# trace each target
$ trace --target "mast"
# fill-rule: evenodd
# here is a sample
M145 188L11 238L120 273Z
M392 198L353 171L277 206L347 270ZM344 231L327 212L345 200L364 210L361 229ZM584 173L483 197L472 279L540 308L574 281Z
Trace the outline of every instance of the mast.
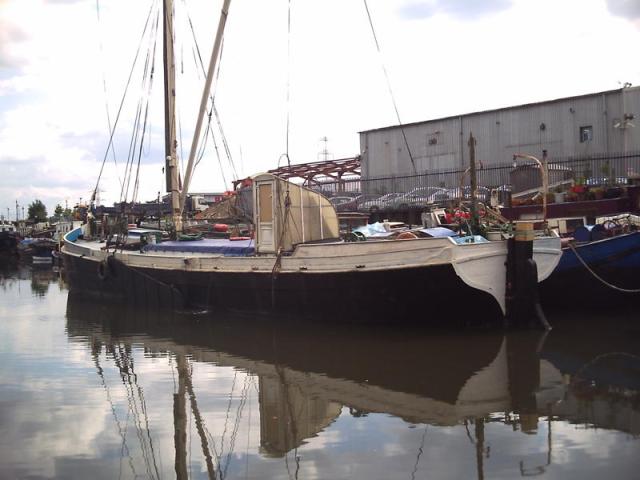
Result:
M231 0L224 0L220 15L217 33L215 39L204 88L201 100L200 109L194 134L188 162L185 174L184 184L180 199L180 210L184 209L188 189L193 169L194 161L201 130L214 72L219 54L230 3Z
M179 174L177 158L177 149L175 119L175 65L173 45L173 0L163 0L163 29L164 33L163 46L165 124L165 159L166 191L171 194L170 202L173 222L176 232L182 231L182 220L180 204L180 195Z

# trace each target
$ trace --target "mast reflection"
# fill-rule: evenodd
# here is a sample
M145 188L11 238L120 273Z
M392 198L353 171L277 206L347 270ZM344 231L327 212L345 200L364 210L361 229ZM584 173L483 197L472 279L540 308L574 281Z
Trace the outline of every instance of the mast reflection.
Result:
M67 305L67 331L71 339L92 345L93 351L130 351L133 345L141 345L147 354L162 355L172 359L178 372L177 387L173 399L175 469L178 479L188 476L186 437L190 415L198 435L209 478L225 478L230 458L218 452L206 427L208 416L200 411L193 373L195 364L208 364L232 368L256 378L259 410L259 448L264 457L285 457L327 429L342 415L363 416L370 412L388 414L410 423L438 426L465 426L475 449L478 478L484 478L484 461L490 454L485 428L488 423L501 422L527 434L537 433L540 420L546 423L548 450L546 465L530 466L519 463L522 476L541 473L552 460L551 425L554 419L572 415L579 422L579 410L566 411L575 395L563 371L554 365L546 334L534 332L465 334L398 329L278 322L271 318L250 318L242 316L186 315L92 303L70 296ZM252 387L244 382L243 395Z

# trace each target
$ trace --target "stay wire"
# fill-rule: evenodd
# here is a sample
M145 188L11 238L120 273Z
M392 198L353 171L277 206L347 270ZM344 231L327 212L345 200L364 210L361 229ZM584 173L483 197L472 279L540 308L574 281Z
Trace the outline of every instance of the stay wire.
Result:
M288 0L287 30L287 73L286 96L286 138L285 140L287 164L290 169L291 164L289 153L290 120L290 88L291 66L291 0Z
M128 90L142 45L143 40L144 40L156 0L152 0L150 9L147 17L136 53L132 64L123 95L121 99L120 103L114 124L110 134L108 145L104 156L94 190L92 196L92 200L95 199L108 154L113 143L113 139L126 97Z
M148 107L153 74L153 70L155 63L155 51L157 40L157 34L159 22L159 11L158 9L149 39L149 43L143 69L143 75L141 81L141 96L138 102L136 114L132 131L132 137L130 143L127 164L125 171L125 184L121 194L121 202L126 202L129 196L129 190L132 178L136 152L138 149L138 142L140 142L140 148L142 147L144 138L144 126L141 134L141 122L145 99L146 97L146 111L148 114ZM131 196L135 196L135 181L134 184L134 192ZM146 115L145 117L145 128L146 126ZM138 163L138 172L139 170L139 161Z
M105 69L102 67L102 75L103 91L105 99L105 107L108 125L108 131L111 132L112 128L111 120L108 101L108 93ZM102 35L100 11L100 0L96 0L96 12L98 27L98 38L100 58L104 60L104 51ZM118 171L118 165L114 147L111 145L112 156L116 172ZM118 183L122 186L122 181L118 172Z
M149 108L154 76L157 41L157 36L155 36L156 40L153 46L153 52L151 55L152 62L151 60L150 72L148 82L148 88L145 109L145 113L141 136L137 162L136 176L134 186L134 190L132 194L132 202L136 201L139 188L139 178L141 159L144 147L144 141L147 130L149 114Z
M223 146L228 160L233 173L234 179L238 179L237 170L224 132L219 114L215 104L215 92L208 97L211 104L211 110L215 116ZM194 50L194 57L196 65L200 67L204 75L206 76L206 71L192 21L190 14L186 6L185 0L183 0L187 14L187 19L192 35L195 49ZM224 37L222 40L218 64L216 72L216 84L218 83L224 49ZM211 114L209 114L209 122L205 134L209 133L211 118ZM221 162L219 160L221 172L222 172ZM211 130L211 135L213 135L213 130Z
M404 141L409 157L413 167L414 173L417 173L414 159L411 151L408 142L399 112L387 70L383 60L381 49L379 44L374 26L368 5L367 0L363 0L376 47L381 60L381 64L385 77L389 92Z

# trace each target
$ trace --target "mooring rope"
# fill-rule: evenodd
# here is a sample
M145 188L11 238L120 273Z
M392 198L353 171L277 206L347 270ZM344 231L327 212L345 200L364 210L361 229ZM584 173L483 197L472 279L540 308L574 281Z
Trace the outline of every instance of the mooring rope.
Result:
M625 293L640 293L640 289L627 289L619 287L608 282L599 276L584 260L577 251L577 250L573 244L569 243L568 246L574 253L578 259L587 270L598 280L605 285L615 290Z

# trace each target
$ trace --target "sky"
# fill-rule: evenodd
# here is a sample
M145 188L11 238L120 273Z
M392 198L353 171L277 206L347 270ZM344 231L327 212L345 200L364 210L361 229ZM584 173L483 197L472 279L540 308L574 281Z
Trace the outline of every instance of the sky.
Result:
M625 82L640 85L640 64L636 58L640 39L640 0L366 0L232 0L219 67L213 86L219 121L211 119L214 142L209 135L189 189L192 193L230 190L232 181L286 164L287 153L291 164L350 157L359 154L359 131L405 123L619 88ZM15 219L17 200L20 217L34 199L42 199L51 214L57 204L71 206L90 197L104 161L98 189L102 204L133 198L136 170L138 174L137 200L146 201L165 193L161 54L162 44L154 28L159 0L0 0L0 214ZM207 66L223 0L174 0L179 152L183 170L189 153L204 82L194 44ZM135 143L133 172L128 176L126 169L138 105L148 118L142 143ZM145 62L155 67L151 89L143 74ZM365 5L369 10L380 50L376 47ZM113 124L113 149L107 149Z

